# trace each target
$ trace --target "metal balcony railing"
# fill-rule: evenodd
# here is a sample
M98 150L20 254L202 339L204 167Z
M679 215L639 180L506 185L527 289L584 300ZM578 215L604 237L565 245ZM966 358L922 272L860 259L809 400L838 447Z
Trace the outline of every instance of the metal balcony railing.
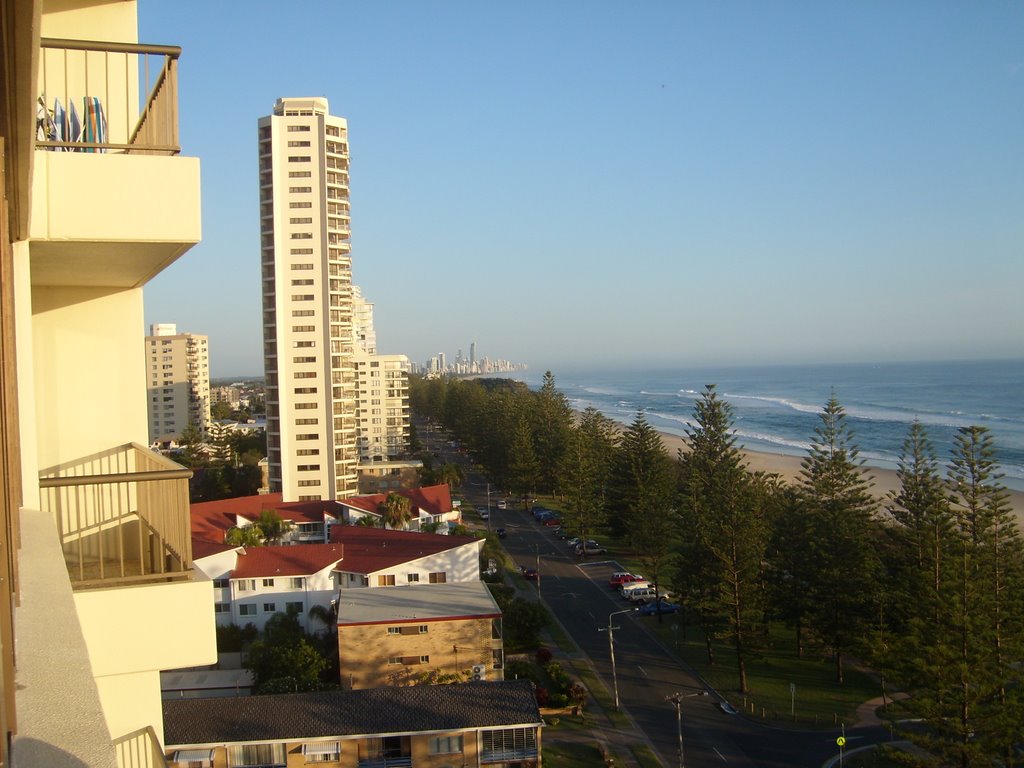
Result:
M398 757L362 758L358 760L358 768L411 768L412 764L412 760L411 756Z
M180 47L49 38L40 40L39 92L37 120L37 146L55 151L108 152L132 154L176 155L180 153L179 138L177 61L181 52Z
M191 542L188 483L192 472L137 443L131 443L45 470L40 473L41 503L43 510L54 515L73 588L78 589L186 580L191 576Z

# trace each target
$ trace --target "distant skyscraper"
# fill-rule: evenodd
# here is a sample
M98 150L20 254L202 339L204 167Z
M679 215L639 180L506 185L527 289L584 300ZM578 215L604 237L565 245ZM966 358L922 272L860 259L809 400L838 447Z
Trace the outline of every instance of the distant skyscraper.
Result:
M151 334L145 338L147 366L147 398L149 418L149 442L177 440L188 425L193 423L205 436L210 420L210 397L208 336L188 333L177 334L176 324L151 324Z
M438 363L438 367L441 372L445 372L447 368L446 357L445 352L441 352L437 354Z
M353 323L355 342L357 347L370 354L376 354L376 337L374 327L373 313L374 305L363 297L361 290L358 286L353 286Z
M475 369L476 357L476 342L471 342L470 346L469 361L471 369Z
M355 349L351 276L347 120L330 115L325 98L279 98L272 115L259 119L260 202L269 473L271 492L281 491L286 501L348 498L357 492L356 381L353 360Z

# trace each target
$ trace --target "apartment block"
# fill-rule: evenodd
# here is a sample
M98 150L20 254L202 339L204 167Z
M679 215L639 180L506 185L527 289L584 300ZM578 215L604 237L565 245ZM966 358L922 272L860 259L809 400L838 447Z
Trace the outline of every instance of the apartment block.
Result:
M0 512L0 562L3 566L0 615L2 760L4 765L155 766L163 751L160 671L214 663L216 653L210 584L192 579L187 483L190 472L149 450L142 288L200 240L200 161L182 154L177 135L179 47L138 43L136 3L99 0L10 0L0 5L0 170ZM69 133L72 105L86 127L80 134Z
M372 355L359 351L353 358L356 379L357 405L357 429L360 466L397 459L408 453L410 415L408 397L408 383L409 361L405 355Z
M176 440L191 423L205 436L210 424L211 395L210 390L208 336L189 333L178 333L175 324L154 324L145 340L147 395L149 415L149 436L151 445Z
M501 612L485 583L478 582L388 587L371 590L348 590L341 594L337 606L337 632L341 685L348 689L369 688L388 685L407 685L422 681L436 682L436 676L453 675L462 680L501 680L503 676L503 649Z
M272 114L258 121L262 290L270 491L282 493L286 502L346 498L357 493L356 388L353 358L355 352L351 275L349 190L349 151L346 119L330 115L326 98L284 98L277 100Z
M442 768L458 766L490 766L494 768L536 768L541 765L541 735L543 724L529 680L330 691L235 698L202 698L166 700L163 705L167 738L166 757L172 768L221 768L227 766L258 766L262 768L297 768L313 763L348 768Z

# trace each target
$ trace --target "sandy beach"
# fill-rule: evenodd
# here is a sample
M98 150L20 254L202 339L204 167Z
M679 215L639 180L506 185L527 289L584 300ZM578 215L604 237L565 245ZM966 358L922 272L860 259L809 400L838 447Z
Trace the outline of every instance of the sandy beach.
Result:
M788 455L744 450L749 469L774 473L791 482L798 480L804 456ZM892 470L872 467L868 467L867 471L872 480L873 485L872 489L878 498L885 503L890 493L898 489L899 483L896 472ZM1024 491L1009 490L1009 502L1017 517L1018 525L1024 530ZM679 450L685 446L684 438L669 433L661 432L664 445L672 457L677 456Z

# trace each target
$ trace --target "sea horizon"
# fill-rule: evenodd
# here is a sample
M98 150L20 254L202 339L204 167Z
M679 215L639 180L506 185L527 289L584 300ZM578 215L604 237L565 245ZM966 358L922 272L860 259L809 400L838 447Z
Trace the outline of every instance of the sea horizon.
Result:
M822 407L833 394L846 411L848 423L866 466L896 470L904 438L915 419L925 426L943 469L947 464L958 428L977 424L990 429L1006 487L1024 491L1024 404L1019 394L1024 391L1024 360L1008 360L696 366L661 366L646 368L570 368L564 373L551 369L557 386L577 411L593 406L617 423L628 425L642 409L649 423L660 431L683 437L691 425L693 406L706 385L715 384L718 395L732 405L737 443L747 450L801 457L807 456ZM534 388L540 386L545 371L530 369L511 376Z

